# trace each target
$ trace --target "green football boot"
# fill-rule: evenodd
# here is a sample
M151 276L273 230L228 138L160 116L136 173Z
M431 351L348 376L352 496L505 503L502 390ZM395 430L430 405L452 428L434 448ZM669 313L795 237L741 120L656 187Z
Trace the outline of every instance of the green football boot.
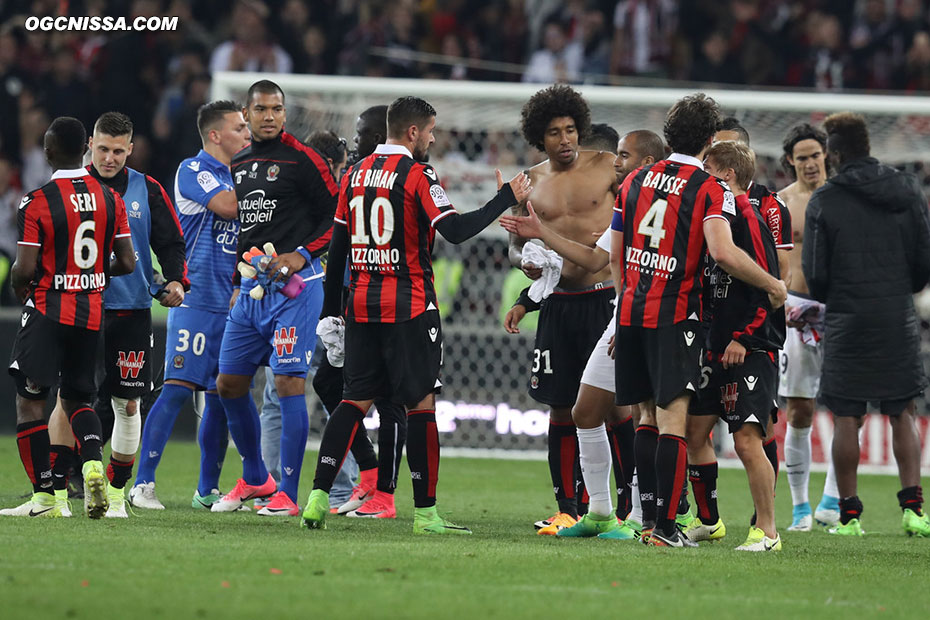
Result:
M905 509L903 514L902 523L902 527L908 536L930 537L930 517L925 513L918 516L912 509Z
M329 494L321 489L314 489L309 496L307 504L302 515L301 527L305 527L311 529L326 529L325 520L330 508L329 503Z
M828 530L829 534L844 536L862 536L866 533L862 528L859 519L851 519L847 524L838 524L834 527Z
M424 508L415 508L413 531L416 534L462 535L468 535L472 534L471 530L465 527L453 523L441 517L438 513L435 506Z

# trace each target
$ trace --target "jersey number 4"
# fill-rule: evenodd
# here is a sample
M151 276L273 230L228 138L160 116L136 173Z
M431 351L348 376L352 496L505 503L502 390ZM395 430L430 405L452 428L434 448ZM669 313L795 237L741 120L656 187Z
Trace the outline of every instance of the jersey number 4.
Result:
M370 228L371 238L366 230L365 211L364 204L365 200L364 196L356 196L348 203L354 220L350 242L354 245L368 245L373 238L375 246L381 246L389 244L392 238L394 230L394 212L391 202L383 197L376 197L371 204L370 217Z
M654 249L658 249L666 234L664 227L664 218L668 203L666 199L659 199L651 204L649 209L643 217L637 229L638 234L649 237L649 246Z

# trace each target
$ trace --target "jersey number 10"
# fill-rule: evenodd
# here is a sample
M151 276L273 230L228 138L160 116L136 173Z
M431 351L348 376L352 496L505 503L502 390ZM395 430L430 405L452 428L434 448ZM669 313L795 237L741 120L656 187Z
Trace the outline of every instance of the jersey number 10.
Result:
M377 247L389 244L392 238L394 230L394 212L391 202L383 197L376 197L371 204L370 217L370 228L371 238L366 231L364 196L356 196L348 203L354 220L350 242L354 245L368 245L371 239Z

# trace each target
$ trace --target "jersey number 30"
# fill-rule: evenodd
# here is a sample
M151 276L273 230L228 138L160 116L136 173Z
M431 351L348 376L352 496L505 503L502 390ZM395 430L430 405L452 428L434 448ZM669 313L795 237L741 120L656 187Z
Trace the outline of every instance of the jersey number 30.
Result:
M654 249L658 249L666 234L664 227L664 218L668 203L666 199L657 199L650 207L641 221L637 229L638 234L649 237L649 246Z
M391 202L385 197L376 197L371 204L370 217L370 228L371 238L366 231L364 196L356 196L348 203L354 219L352 228L351 245L368 245L371 239L376 246L382 246L387 244L391 241L394 230L394 212Z

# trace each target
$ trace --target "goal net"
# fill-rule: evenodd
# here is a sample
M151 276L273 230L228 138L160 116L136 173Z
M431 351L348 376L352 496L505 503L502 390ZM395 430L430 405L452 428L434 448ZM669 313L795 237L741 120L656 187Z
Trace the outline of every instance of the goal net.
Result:
M546 448L547 408L531 400L526 392L533 355L533 316L527 318L519 335L505 334L500 319L528 281L508 264L505 232L494 224L478 238L456 247L437 238L435 260L437 289L441 301L445 341L444 388L437 411L444 446L538 453ZM287 130L302 140L315 130L331 129L351 143L359 113L370 106L388 104L398 96L413 95L425 98L438 110L436 140L429 155L453 203L460 210L470 210L483 204L496 190L494 168L500 168L506 178L546 158L525 142L519 130L521 106L541 85L299 75L271 76L286 93ZM791 182L778 163L786 130L800 122L819 123L829 113L846 110L862 113L868 121L874 155L883 160L918 173L926 184L922 163L930 158L930 99L906 96L843 95L753 91L704 90L718 101L726 114L738 117L749 131L759 164L757 180L777 189ZM591 107L592 122L609 124L621 134L644 127L660 134L669 105L694 89L604 87L578 85ZM212 97L243 101L249 85L267 75L243 73L219 73L214 76ZM815 456L817 440L828 441L829 423L815 437ZM890 456L890 450L882 450L882 460Z

